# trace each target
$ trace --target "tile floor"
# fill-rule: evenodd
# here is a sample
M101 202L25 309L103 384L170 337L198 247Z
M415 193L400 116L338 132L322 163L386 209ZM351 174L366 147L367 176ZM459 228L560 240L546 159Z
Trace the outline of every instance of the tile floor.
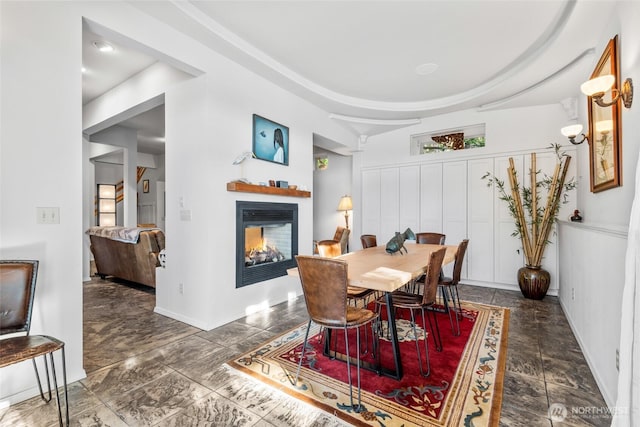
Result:
M295 427L343 426L342 421L229 371L222 365L235 355L247 351L281 332L307 320L303 298L280 305L209 331L203 331L154 313L155 295L146 288L96 279L84 285L84 360L87 378L70 385L70 408L72 425L78 426L288 426ZM501 426L609 426L610 420L603 415L577 417L571 411L585 412L581 408L604 408L605 404L556 298L548 297L541 301L526 300L517 292L460 285L461 299L509 307L511 311L508 354L501 419ZM57 412L53 404L46 405L37 397L0 411L0 426L57 426ZM568 410L568 416L563 422L551 421L548 415L549 405L561 402Z

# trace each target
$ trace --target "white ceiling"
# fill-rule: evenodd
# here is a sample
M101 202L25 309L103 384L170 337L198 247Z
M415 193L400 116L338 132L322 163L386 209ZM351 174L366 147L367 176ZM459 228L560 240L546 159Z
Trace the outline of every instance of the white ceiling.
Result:
M371 134L405 125L407 121L467 108L507 108L554 103L576 95L579 84L589 76L597 57L597 41L614 35L604 33L604 26L615 4L611 1L502 0L498 1L425 0L421 1L219 1L131 2L134 6L323 108L336 120L344 122L357 134ZM115 63L106 63L88 47L84 54L85 68L97 67L101 72L95 82L85 76L84 89L88 100L151 64L155 60L124 49ZM427 75L418 75L415 68L426 63L437 64L435 71Z

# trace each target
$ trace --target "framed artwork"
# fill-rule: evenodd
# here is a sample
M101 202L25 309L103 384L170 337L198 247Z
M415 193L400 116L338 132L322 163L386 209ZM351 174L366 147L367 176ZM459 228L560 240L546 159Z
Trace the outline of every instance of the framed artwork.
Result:
M602 107L596 104L591 97L588 97L589 140L590 190L594 193L621 186L621 167L622 159L620 137L620 109L619 102L607 107ZM617 34L607 45L590 78L593 78L609 74L614 76L617 84L620 80L618 68L617 47ZM610 102L612 97L610 90L603 97L604 102Z
M253 152L256 158L284 165L288 165L289 146L289 128L285 126L272 121L255 114L253 116Z
M150 180L147 179L143 180L143 193L149 193L149 181Z

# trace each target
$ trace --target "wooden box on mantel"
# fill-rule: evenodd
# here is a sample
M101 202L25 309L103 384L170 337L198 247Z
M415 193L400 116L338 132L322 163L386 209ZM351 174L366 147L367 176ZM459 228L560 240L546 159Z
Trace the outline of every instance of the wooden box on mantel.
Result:
M227 182L227 191L266 194L308 198L311 197L311 192L307 191L295 190L288 188L283 188L250 184L239 182Z

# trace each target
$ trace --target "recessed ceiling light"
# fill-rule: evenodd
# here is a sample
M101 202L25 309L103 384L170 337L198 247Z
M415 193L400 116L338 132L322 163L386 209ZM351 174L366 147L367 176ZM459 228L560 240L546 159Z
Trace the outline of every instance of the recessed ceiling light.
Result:
M439 64L431 63L425 63L418 66L417 66L415 70L418 75L427 75L432 73L436 71L439 66L437 65Z
M86 73L86 68L85 67L81 67L81 71L82 73Z
M111 52L114 50L113 46L106 42L102 41L94 41L93 44L99 51L104 52Z

